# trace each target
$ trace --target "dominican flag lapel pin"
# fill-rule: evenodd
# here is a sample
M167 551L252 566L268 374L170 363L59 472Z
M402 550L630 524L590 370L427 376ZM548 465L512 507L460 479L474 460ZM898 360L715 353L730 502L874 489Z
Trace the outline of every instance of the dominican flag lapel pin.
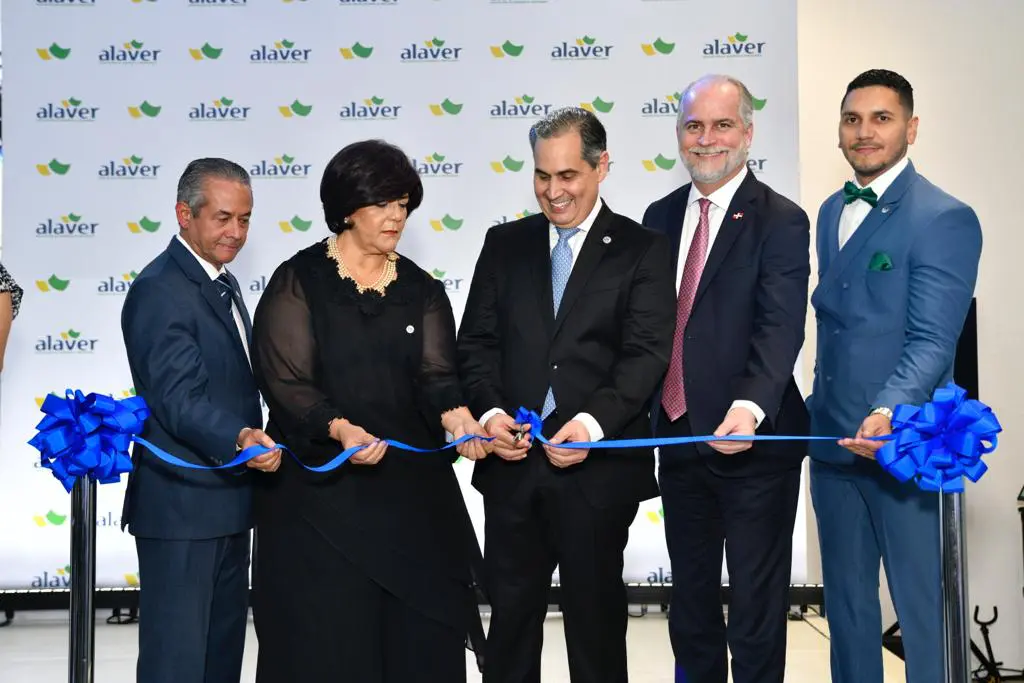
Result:
M738 212L733 214L732 218L734 219L732 220L737 220L742 219L744 215L743 212Z

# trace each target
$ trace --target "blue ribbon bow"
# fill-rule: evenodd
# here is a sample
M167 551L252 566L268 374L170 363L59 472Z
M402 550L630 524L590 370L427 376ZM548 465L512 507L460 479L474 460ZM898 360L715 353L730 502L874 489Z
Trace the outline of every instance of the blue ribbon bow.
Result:
M899 405L894 411L892 423L893 437L878 452L876 457L881 466L901 482L914 479L921 490L950 493L964 491L963 476L976 483L988 468L980 457L995 450L1001 426L989 407L974 399L967 399L967 391L951 383L935 390L932 401L921 406Z
M87 396L80 391L67 390L64 398L52 394L47 396L40 409L46 415L37 425L38 432L28 443L40 451L41 466L50 470L69 493L79 477L88 475L103 484L119 482L122 474L131 471L132 464L127 450L134 436L139 433L150 413L143 399L139 397L117 400L109 396L91 393Z

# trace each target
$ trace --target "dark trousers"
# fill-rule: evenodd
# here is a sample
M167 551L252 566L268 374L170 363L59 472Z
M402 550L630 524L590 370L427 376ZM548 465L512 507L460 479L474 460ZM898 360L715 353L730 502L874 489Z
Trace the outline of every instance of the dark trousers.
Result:
M136 538L141 585L140 596L139 654L137 666L137 683L238 683L240 679L248 613L250 533L245 533L207 540L175 540Z
M588 502L571 471L555 471L538 445L529 452L530 478L505 498L485 497L485 574L492 611L486 649L483 683L539 683L544 623L553 570L558 566L566 643L571 683L627 683L626 649L627 603L623 577L623 554L628 538L628 530L637 513L638 503L612 502L600 509ZM588 457L602 457L598 452Z
M784 677L788 596L792 559L792 538L800 485L800 468L756 477L720 476L709 467L707 458L727 455L701 456L692 444L660 449L659 479L665 520L666 540L672 566L672 593L669 618L670 637L676 662L677 680L687 683L727 683L729 650L732 656L732 671L734 683L782 683ZM659 422L659 436L688 436L692 434L686 416L671 424L663 413ZM723 545L731 594L727 627L723 616L721 594Z

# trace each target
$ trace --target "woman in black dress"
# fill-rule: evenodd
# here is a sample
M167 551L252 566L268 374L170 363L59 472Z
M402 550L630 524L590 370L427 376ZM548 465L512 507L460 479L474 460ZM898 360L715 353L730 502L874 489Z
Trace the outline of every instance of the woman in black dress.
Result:
M456 451L422 455L389 447L376 439L392 438L420 448L438 448L446 435L485 434L465 405L457 378L454 317L442 284L395 250L408 216L422 201L422 184L404 152L382 141L364 141L342 149L327 166L320 189L327 224L334 235L295 254L275 271L255 311L252 356L255 375L270 410L268 435L291 448L307 466L322 465L345 448L365 444L344 466L325 474L311 473L286 456L279 470L256 494L256 552L254 566L254 615L259 644L257 682L454 683L465 680L467 635L480 627L470 573L471 549L476 540L452 465ZM489 452L489 443L473 439L459 446L456 452L473 461Z

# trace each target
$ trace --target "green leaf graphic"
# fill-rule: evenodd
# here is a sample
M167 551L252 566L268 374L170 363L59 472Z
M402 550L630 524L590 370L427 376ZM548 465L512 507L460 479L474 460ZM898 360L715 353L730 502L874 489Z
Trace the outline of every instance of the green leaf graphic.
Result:
M513 57L518 57L522 52L525 46L521 45L516 45L511 42L507 40L501 46L503 51L507 54Z
M282 39L281 42L284 48L289 49L293 48L295 43L286 39Z
M76 331L72 329L69 329L67 335L73 339L78 339L81 335L81 333Z
M436 37L434 37L431 42L434 46L439 48L444 46L445 42L445 41L440 39Z
M69 97L68 102L72 107L77 107L82 104L82 101L75 98L70 98Z
M54 42L49 48L51 54L58 59L62 60L68 57L71 51L71 48L63 48Z
M51 510L45 515L46 520L51 524L56 526L60 526L66 521L67 517L66 515L60 515L55 512Z
M664 41L660 37L653 43L653 47L661 54L665 55L669 54L673 51L675 47L675 43L668 43Z
M742 34L738 32L733 36L740 42L744 42L748 40L748 35Z
M376 96L373 96L370 98L373 103L373 104L378 106L384 103L385 100Z
M141 49L144 45L144 43L135 40L131 40L130 44L133 48L137 50Z
M437 279L442 279L447 271L443 271L436 269L432 270L432 275Z
M224 106L229 107L233 105L234 100L226 97L222 97L221 96L220 101Z
M295 159L294 157L284 154L286 155L282 155L282 160L287 164L291 164Z
M303 232L307 231L312 225L314 221L307 221L302 219L296 214L290 221L291 226L297 230Z
M148 101L144 101L139 107L141 112L148 117L156 117L160 112L162 108L161 106L151 105Z
M755 111L759 111L763 110L767 102L767 99L760 99L756 98L752 98L753 107Z
M524 164L524 161L515 160L510 156L506 156L502 163L509 171L517 172L521 170Z
M64 175L70 170L71 166L70 164L64 164L60 162L56 159L54 159L49 162L48 166L51 171L58 175Z
M531 104L535 101L535 97L523 94L522 99L526 104Z
M452 102L447 98L441 103L441 108L447 113L451 115L457 115L462 110L463 106L462 104L457 104Z
M133 165L137 165L141 163L144 159L135 155L131 155L130 159Z
M144 216L139 222L139 226L146 231L152 233L158 230L161 224L159 221L153 221Z
M70 222L78 222L81 218L83 216L73 213L69 213L67 217L68 218Z
M607 102L603 101L599 96L598 98L594 99L592 103L593 107L599 112L603 113L607 113L611 111L614 106L614 102Z
M59 278L54 274L46 281L53 288L58 291L64 291L70 285L70 280L63 280Z
M592 45L596 42L596 38L594 38L589 36L585 36L581 39L587 46Z
M312 109L312 105L303 105L300 101L296 99L291 105L291 110L299 116L304 117L310 113Z
M364 59L370 57L373 51L373 47L371 45L370 47L364 46L358 42L352 46L351 51L358 57Z
M201 54L207 58L215 60L218 59L222 52L224 48L216 48L212 46L208 43L204 43L201 49Z
M439 153L433 153L432 155L432 159L436 162L440 163L444 161L446 157L446 156L438 154Z
M445 228L449 229L454 231L459 229L463 226L464 219L457 219L452 217L448 214L446 214L441 221Z
M664 170L669 170L673 168L676 162L676 159L667 158L660 154L654 159L654 163L660 168Z

